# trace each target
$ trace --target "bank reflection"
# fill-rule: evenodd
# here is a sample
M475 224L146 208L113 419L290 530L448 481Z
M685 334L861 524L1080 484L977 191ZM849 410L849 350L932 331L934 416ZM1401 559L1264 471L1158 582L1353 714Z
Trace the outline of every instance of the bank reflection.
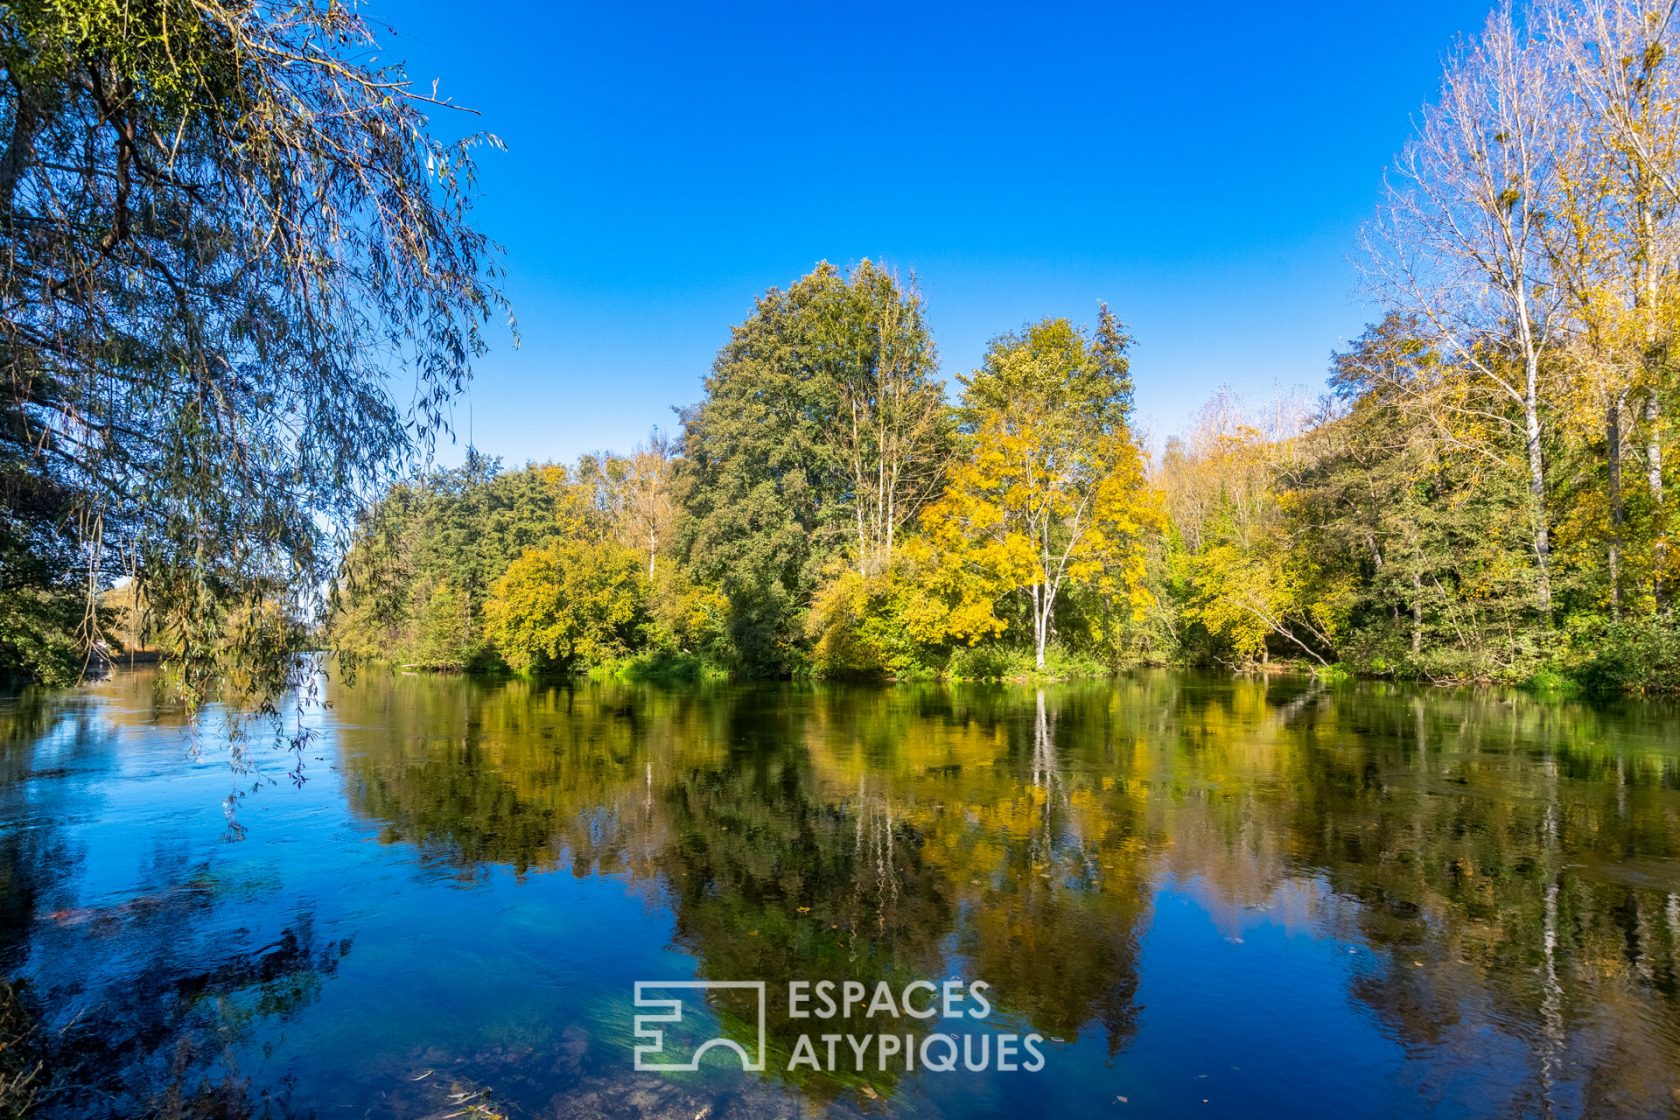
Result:
M1371 963L1349 977L1349 993L1444 1084L1473 1081L1478 1106L1523 1113L1668 1110L1680 1077L1680 1001L1675 990L1680 900L1680 770L1663 737L1671 716L1654 709L1600 710L1470 692L1429 694L1379 687L1327 689L1306 681L1227 681L1161 674L1095 687L720 688L682 691L607 685L457 685L402 678L366 682L337 698L353 810L462 877L499 863L523 872L621 875L672 908L679 943L711 978L912 980L960 973L989 981L1001 1010L1055 1040L1097 1035L1113 1055L1139 1030L1140 949L1159 890L1190 892L1234 938L1258 920L1367 946ZM1495 1037L1517 1072L1492 1086L1480 1056ZM771 1043L786 1048L801 1026L776 1016Z

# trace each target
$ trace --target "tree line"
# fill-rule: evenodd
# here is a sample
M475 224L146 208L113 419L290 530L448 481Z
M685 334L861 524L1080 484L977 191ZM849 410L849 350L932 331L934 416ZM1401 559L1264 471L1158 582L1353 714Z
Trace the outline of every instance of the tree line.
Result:
M594 561L532 560L504 584L485 583L481 648L518 667L575 665L664 648L747 674L1000 676L1109 667L1138 659L1241 667L1284 658L1336 673L1662 690L1680 684L1680 639L1671 614L1680 567L1672 538L1676 338L1680 307L1680 33L1672 4L1646 0L1546 0L1523 9L1503 7L1447 60L1439 98L1425 109L1385 180L1382 204L1364 232L1364 263L1380 312L1365 333L1334 355L1322 400L1252 407L1223 392L1149 465L1130 426L1129 338L1106 307L1088 330L1054 318L999 337L946 401L920 296L868 261L847 276L826 264L787 290L768 293L723 349L661 468L669 564L664 578ZM634 551L612 495L583 464L574 482L595 490L592 539ZM533 627L526 613L535 603L566 616L587 607L604 621ZM577 568L598 582L623 569L613 593L565 587Z
M350 554L333 634L337 648L436 669L505 666L525 673L616 666L651 672L894 677L1054 670L1065 659L1098 669L1126 645L1143 597L1144 554L1161 518L1130 423L1132 387L1124 328L1106 307L1089 330L1052 318L999 337L950 403L918 290L867 260L847 273L826 263L786 289L768 291L718 354L700 403L682 410L676 438L655 437L629 454L590 454L572 465L532 465L509 473L473 451L463 466L396 488L367 515Z
M1441 89L1390 170L1361 254L1379 307L1367 332L1334 356L1323 400L1248 407L1222 394L1151 462L1132 427L1128 336L1106 307L1087 325L1053 317L997 338L976 370L945 381L916 288L869 261L847 273L829 266L763 298L731 335L676 431L633 452L506 472L474 453L462 469L417 475L501 303L494 249L470 226L471 147L433 140L427 116L444 105L411 90L401 68L365 62L370 29L340 4L271 12L250 2L97 0L78 9L32 0L0 14L0 368L0 671L73 680L93 653L142 639L171 659L194 697L231 678L266 696L301 679L297 652L330 644L419 666L557 671L627 664L754 675L985 676L1095 671L1142 659L1240 667L1287 658L1333 673L1663 689L1680 681L1672 442L1680 298L1680 29L1663 0L1545 0L1500 10L1447 60ZM413 376L417 404L401 408L389 392L393 367Z
M1196 647L1249 657L1282 646L1317 664L1435 679L1577 680L1596 686L1673 689L1680 680L1680 642L1671 611L1680 570L1673 547L1673 454L1680 268L1680 37L1674 4L1645 0L1547 0L1522 9L1503 7L1447 61L1440 98L1425 110L1386 180L1383 201L1364 238L1371 287L1384 306L1381 318L1333 359L1328 397L1314 414L1267 425L1211 407L1190 439L1170 446L1160 468L1174 529L1165 543L1161 586Z

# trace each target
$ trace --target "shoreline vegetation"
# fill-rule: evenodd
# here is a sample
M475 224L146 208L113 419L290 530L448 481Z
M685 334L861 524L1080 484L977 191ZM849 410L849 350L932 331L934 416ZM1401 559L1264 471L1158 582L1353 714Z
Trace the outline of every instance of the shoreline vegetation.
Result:
M1537 562L1517 406L1507 401L1508 425L1485 419L1498 404L1411 319L1392 314L1334 360L1329 394L1312 406L1282 400L1255 409L1221 391L1151 465L1131 429L1130 337L1105 306L1091 328L1052 318L1000 336L947 402L917 289L867 260L847 274L825 263L787 290L769 291L719 355L700 403L679 411L683 428L632 450L507 471L472 449L463 465L395 487L360 524L330 628L331 645L353 656L436 670L684 681L718 677L1032 682L1097 677L1141 665L1303 670L1329 681L1368 678L1522 686L1537 692L1664 694L1680 688L1680 636L1670 611L1666 513L1652 484L1623 483L1613 570L1595 464L1607 451L1589 438L1571 446L1557 430L1546 496L1557 511L1551 558ZM1458 406L1439 401L1475 401L1477 425L1457 430ZM1661 411L1649 439L1668 438Z
M825 263L786 290L770 290L717 357L701 403L682 410L679 437L654 436L630 453L586 455L574 465L534 464L510 472L470 449L465 464L394 489L362 522L350 554L329 644L356 657L389 658L417 668L689 679L711 676L902 679L1090 676L1131 658L1148 601L1146 550L1166 525L1131 426L1130 338L1105 306L1090 329L1050 318L994 339L981 368L958 378L958 399L948 402L919 292L867 260L846 273Z
M788 289L767 292L717 356L700 403L680 411L681 431L631 452L506 473L481 456L393 493L360 527L350 559L351 585L396 588L396 599L352 592L340 600L333 633L368 652L417 650L416 663L467 669L498 662L519 673L586 669L647 653L746 676L997 678L1078 675L1146 662L1242 668L1289 658L1320 674L1639 694L1680 690L1680 633L1673 610L1680 550L1672 547L1680 310L1680 29L1664 10L1631 0L1552 0L1498 11L1447 59L1439 99L1425 109L1390 172L1361 248L1378 314L1366 332L1332 356L1321 400L1245 402L1223 391L1206 404L1189 433L1147 456L1132 425L1129 335L1105 305L1089 328L1051 317L995 338L978 369L955 377L948 400L917 287L867 260L846 274L826 263Z
M1332 681L1360 677L1523 686L1539 692L1662 693L1680 688L1680 637L1670 611L1666 515L1656 481L1620 485L1620 523L1593 516L1600 443L1565 443L1559 420L1545 496L1559 511L1545 564L1533 547L1534 495L1526 486L1518 405L1506 401L1506 425L1487 420L1501 406L1414 316L1394 312L1336 358L1324 400L1249 406L1222 390L1151 465L1131 428L1130 336L1105 305L1090 328L1052 317L1000 336L948 401L918 290L867 260L847 273L825 262L789 288L767 292L717 357L701 403L678 410L682 429L631 450L509 470L471 448L463 465L395 485L358 523L326 632L328 646L353 660L394 660L412 669L681 681L723 677L1027 682L1098 677L1143 664L1250 670L1290 666ZM1660 444L1669 431L1660 411L1645 437ZM1477 420L1458 428L1468 400Z
M270 705L312 680L311 650L448 671L893 679L1050 679L1149 663L1246 669L1293 661L1319 674L1640 694L1680 691L1674 444L1680 373L1680 21L1643 0L1547 0L1501 9L1447 58L1441 88L1391 167L1359 251L1377 309L1367 330L1332 356L1321 399L1248 401L1221 390L1182 435L1156 446L1134 426L1130 335L1106 304L1085 324L1053 315L997 336L974 371L942 371L917 282L867 259L767 291L721 347L697 401L639 448L511 469L471 447L461 467L433 470L431 453L504 305L498 252L469 222L476 150L501 147L488 133L445 145L428 128L449 105L373 58L374 34L351 8L98 1L84 20L41 0L0 15L0 222L10 250L0 268L0 344L9 372L0 401L0 673L64 684L122 649L155 650L190 704L223 693ZM406 409L388 391L408 376L418 392Z

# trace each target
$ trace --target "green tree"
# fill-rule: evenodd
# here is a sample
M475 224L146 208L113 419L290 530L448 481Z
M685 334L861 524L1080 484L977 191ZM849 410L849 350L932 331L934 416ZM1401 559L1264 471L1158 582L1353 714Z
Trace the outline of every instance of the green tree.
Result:
M572 537L525 552L496 582L484 610L486 636L509 666L520 673L569 670L623 656L636 646L645 617L648 592L646 575L637 556L614 540L589 540Z
M575 533L602 533L604 516L590 506L590 487L576 483L565 468L546 464L503 473L498 461L470 450L465 464L395 488L362 520L349 555L331 629L335 647L348 654L455 671L480 666L494 657L484 638L484 608L496 580L524 553Z
M807 648L802 618L831 558L849 555L861 565L884 565L896 532L929 498L945 440L941 391L934 375L932 346L916 295L866 261L847 278L826 262L786 291L774 289L760 298L752 316L734 329L706 381L706 398L683 413L687 560L699 583L719 588L729 602L729 634L737 663L750 674L785 673L802 662Z
M1534 625L1532 584L1521 575L1528 543L1521 530L1528 507L1519 472L1471 448L1497 446L1497 435L1459 409L1431 403L1443 382L1462 401L1455 377L1440 374L1441 357L1415 322L1395 315L1374 326L1334 361L1331 383L1337 404L1333 415L1304 438L1301 455L1279 481L1286 493L1294 550L1314 558L1349 593L1336 634L1340 655L1361 671L1432 677L1507 676L1531 669L1534 649L1506 637ZM1454 416L1443 428L1434 418Z
M427 446L482 346L480 328L499 306L487 241L469 225L472 146L435 140L427 115L440 103L413 90L401 68L372 62L377 44L352 4L270 5L248 0L18 0L0 8L0 349L0 458L22 460L63 496L50 528L77 555L78 582L90 603L118 569L132 568L189 696L200 696L230 663L244 662L255 691L270 694L296 677L290 637L305 633L276 617L317 608L361 501ZM15 622L8 621L0 655L15 662ZM416 405L400 406L391 386L411 381ZM77 636L84 648L97 637L91 626ZM38 535L25 548L52 548Z

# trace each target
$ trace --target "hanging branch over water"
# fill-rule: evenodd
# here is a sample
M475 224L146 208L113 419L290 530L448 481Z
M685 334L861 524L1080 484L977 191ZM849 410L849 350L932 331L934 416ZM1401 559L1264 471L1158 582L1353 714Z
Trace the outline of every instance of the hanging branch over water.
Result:
M194 702L229 680L247 694L269 699L297 678L294 658L329 589L342 542L363 499L428 450L484 346L483 327L503 308L491 244L469 224L474 148L490 135L448 143L434 135L430 113L450 105L377 57L373 32L351 4L309 3L278 9L245 0L98 0L73 6L25 0L5 6L0 30L0 524L7 556L55 552L54 594L79 586L84 607L79 646L90 651L100 641L96 594L123 570L142 587L152 629ZM45 488L53 502L24 500Z

